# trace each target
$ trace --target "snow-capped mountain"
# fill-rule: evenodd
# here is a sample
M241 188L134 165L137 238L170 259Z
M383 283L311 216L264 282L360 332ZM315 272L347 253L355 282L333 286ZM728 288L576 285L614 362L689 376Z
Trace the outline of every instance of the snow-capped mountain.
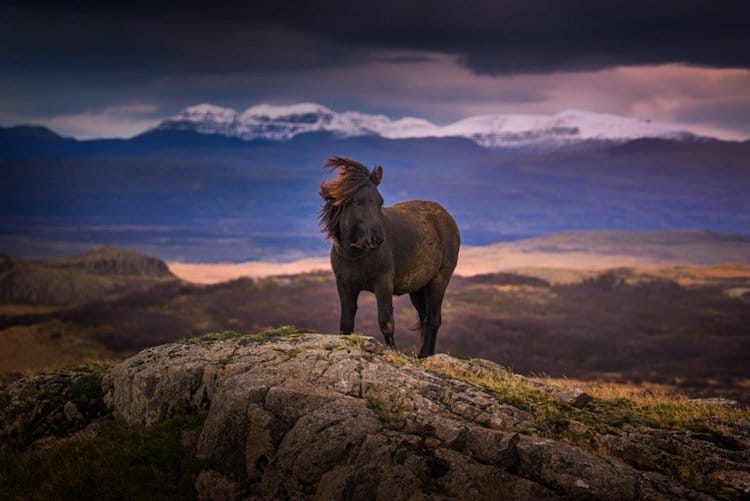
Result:
M205 134L217 134L249 140L263 139L277 141L286 141L300 134L325 131L343 138L369 135L392 139L436 137L465 137L487 148L553 148L597 141L622 142L640 138L689 139L697 136L684 128L673 124L659 123L613 115L574 110L567 110L554 115L530 114L494 114L469 117L447 125L438 125L422 118L406 117L394 120L384 115L372 115L353 111L337 112L316 103L301 103L287 106L278 106L263 104L251 107L240 113L234 109L205 104L189 107L161 123L157 128L171 130L190 130Z

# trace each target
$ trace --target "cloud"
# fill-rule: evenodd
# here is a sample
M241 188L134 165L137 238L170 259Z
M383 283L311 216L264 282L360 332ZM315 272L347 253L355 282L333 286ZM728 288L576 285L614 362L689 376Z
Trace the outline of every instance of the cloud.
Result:
M750 67L749 3L743 0L706 2L621 0L562 2L555 0L520 0L503 2L434 0L385 0L369 3L334 0L316 2L280 0L276 2L227 2L212 4L182 2L177 10L171 2L155 1L148 4L79 2L75 8L55 3L8 2L0 11L7 27L0 34L1 45L15 48L0 55L0 68L43 71L44 65L81 71L126 71L140 75L200 69L207 72L248 69L277 69L353 65L377 50L438 52L457 56L474 73L493 75L567 71L587 71L618 66L678 63L712 67Z
M72 114L60 115L37 119L36 123L44 125L65 136L70 136L79 139L88 139L102 137L117 137L126 138L131 137L157 125L161 120L152 116L142 116L152 114L159 110L158 106L142 103L109 106L99 111L90 111Z
M14 49L0 52L0 119L5 123L18 120L55 125L77 136L128 135L189 105L207 101L240 109L259 102L317 101L336 109L354 109L397 116L416 115L444 123L469 115L498 112L553 113L571 107L681 123L703 131L716 131L724 137L748 137L750 119L744 118L749 94L750 44L750 3L745 1L690 2L671 0L656 2L531 0L504 2L434 0L362 2L226 2L206 8L184 1L177 10L171 3L155 1L148 4L77 2L75 8L54 2L30 3L11 0L0 5L0 45ZM159 103L159 110L144 110L140 116L109 106L119 102Z
M102 112L108 114L151 114L159 110L159 106L154 104L136 103L128 104L110 106L106 107Z

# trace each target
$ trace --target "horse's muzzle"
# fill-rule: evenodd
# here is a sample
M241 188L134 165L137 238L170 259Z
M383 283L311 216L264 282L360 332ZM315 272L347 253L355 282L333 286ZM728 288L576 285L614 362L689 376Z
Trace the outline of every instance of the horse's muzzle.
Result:
M384 236L377 235L370 238L360 239L350 244L351 247L357 248L361 249L372 250L376 249L382 245L384 241Z

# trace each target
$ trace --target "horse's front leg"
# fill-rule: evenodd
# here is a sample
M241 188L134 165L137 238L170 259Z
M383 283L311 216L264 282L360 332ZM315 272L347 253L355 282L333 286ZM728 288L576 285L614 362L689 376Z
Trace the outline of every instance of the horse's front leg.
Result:
M341 306L340 327L340 334L350 334L354 331L355 317L357 309L357 304L358 296L360 291L354 288L349 287L337 281L338 292Z
M393 288L391 283L384 283L377 286L375 292L378 309L378 320L380 329L384 337L386 345L391 348L395 349L393 311Z

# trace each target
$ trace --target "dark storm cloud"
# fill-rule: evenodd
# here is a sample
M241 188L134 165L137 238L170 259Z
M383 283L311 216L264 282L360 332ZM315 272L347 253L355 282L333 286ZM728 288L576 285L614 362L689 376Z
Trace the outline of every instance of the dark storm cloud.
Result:
M627 64L652 64L676 62L713 67L750 67L750 2L646 1L494 1L382 1L369 4L350 1L300 2L295 1L212 3L196 6L186 2L137 4L129 3L105 7L103 3L19 2L2 7L0 65L7 71L51 71L57 68L72 71L120 71L143 75L182 70L214 72L351 65L369 57L374 49L436 51L457 54L472 71L485 74L506 74L563 70L587 70Z

